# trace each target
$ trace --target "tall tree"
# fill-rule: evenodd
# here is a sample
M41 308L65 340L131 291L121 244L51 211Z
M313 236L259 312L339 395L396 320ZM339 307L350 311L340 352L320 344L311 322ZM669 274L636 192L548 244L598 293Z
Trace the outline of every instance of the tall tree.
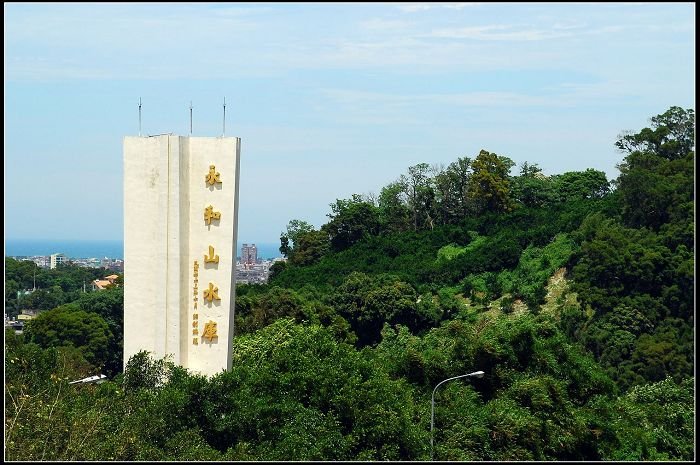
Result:
M309 232L314 231L314 226L305 221L297 219L291 219L288 224L286 232L281 234L280 239L281 245L279 249L284 256L290 258L295 246L299 241L300 236Z
M651 118L651 128L646 127L637 133L621 134L615 145L621 151L626 153L641 152L653 153L668 160L672 160L685 157L689 152L694 151L695 145L694 132L695 126L694 109L684 109L673 105L664 113Z
M514 201L518 202L527 207L541 207L553 202L555 196L553 183L551 179L543 174L541 168L536 164L531 164L524 162L520 168L520 175L514 178L512 184L512 196Z
M315 263L328 253L330 245L328 232L324 229L318 231L314 230L302 233L297 236L294 248L289 258L290 263L297 265L309 265Z
M470 201L469 203L468 192L469 181L471 174L471 159L467 157L460 157L456 161L451 163L446 169L442 170L435 175L434 180L435 189L437 194L438 214L442 224L453 224L457 223L466 217L469 213Z
M435 193L431 184L430 171L430 166L426 163L421 163L408 168L408 176L402 175L401 180L406 187L406 191L408 199L408 204L413 216L413 227L414 231L428 227L433 228L434 222Z
M644 128L638 133L621 136L616 145L626 156L618 166L620 174L616 182L618 191L622 201L622 214L627 226L638 227L644 226L657 230L664 224L670 221L681 221L687 223L692 221L694 194L694 111L690 109L684 110L679 107L672 107L664 113L651 118L651 128Z
M360 195L354 194L351 199L339 199L333 204L331 204L332 213L327 215L331 220L323 227L329 232L331 248L336 251L341 251L346 249L362 239L369 236L378 234L380 229L380 220L379 209L371 203L367 202Z
M610 190L608 181L604 172L589 168L584 171L567 172L553 177L555 196L558 201L565 202L584 199L598 199L604 197Z
M476 204L479 213L488 212L508 212L514 207L510 195L509 169L514 165L513 161L482 149L472 164L473 171L469 185L469 196Z
M382 189L379 196L379 211L380 219L384 229L389 233L405 231L409 229L411 213L407 205L406 193L407 187L404 182L406 180L400 179L400 180L389 184Z

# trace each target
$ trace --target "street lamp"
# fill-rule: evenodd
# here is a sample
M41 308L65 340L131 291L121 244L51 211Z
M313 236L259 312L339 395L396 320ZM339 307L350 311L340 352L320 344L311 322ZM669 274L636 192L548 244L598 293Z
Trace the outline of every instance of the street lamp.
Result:
M100 384L106 381L106 375L102 374L98 375L96 375L67 383L70 384L80 384L93 383Z
M461 378L468 377L474 377L481 378L485 375L483 371L477 371L468 374L462 375L457 376L446 379L437 384L434 389L432 394L431 403L431 428L430 432L431 444L431 462L433 459L434 450L433 447L433 438L434 416L434 396L437 389L440 385L448 381Z

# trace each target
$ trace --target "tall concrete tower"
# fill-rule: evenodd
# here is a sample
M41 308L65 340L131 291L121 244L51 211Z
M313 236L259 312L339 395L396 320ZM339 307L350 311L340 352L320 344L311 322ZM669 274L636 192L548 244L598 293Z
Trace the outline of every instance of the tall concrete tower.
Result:
M240 139L233 137L189 137L161 135L146 137L124 137L124 365L137 351L146 350L158 358L171 354L173 362L200 374L211 375L231 367L232 345L235 301L235 276L240 152Z

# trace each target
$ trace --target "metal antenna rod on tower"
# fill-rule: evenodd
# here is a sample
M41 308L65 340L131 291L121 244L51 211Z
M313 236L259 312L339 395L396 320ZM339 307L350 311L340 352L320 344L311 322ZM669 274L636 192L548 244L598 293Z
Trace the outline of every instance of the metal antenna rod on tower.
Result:
M192 104L192 100L190 103L190 136L192 136Z
M226 106L225 97L224 95L223 104L223 130L222 137L225 137L225 126Z
M141 98L139 98L139 136L140 138L142 134L141 127Z

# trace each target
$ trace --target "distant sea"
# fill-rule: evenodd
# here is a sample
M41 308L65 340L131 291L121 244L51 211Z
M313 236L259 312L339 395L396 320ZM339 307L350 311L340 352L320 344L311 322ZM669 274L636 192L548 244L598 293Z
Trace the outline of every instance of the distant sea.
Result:
M5 239L5 256L46 256L56 253L62 253L71 258L116 258L123 259L123 241L119 240L112 241L44 240ZM278 243L256 243L259 258L271 259L281 256ZM242 244L239 241L237 255L240 255L240 248Z
M105 241L53 240L5 239L5 256L45 256L57 253L62 253L71 258L105 258L103 257L123 259L123 241L119 240Z

